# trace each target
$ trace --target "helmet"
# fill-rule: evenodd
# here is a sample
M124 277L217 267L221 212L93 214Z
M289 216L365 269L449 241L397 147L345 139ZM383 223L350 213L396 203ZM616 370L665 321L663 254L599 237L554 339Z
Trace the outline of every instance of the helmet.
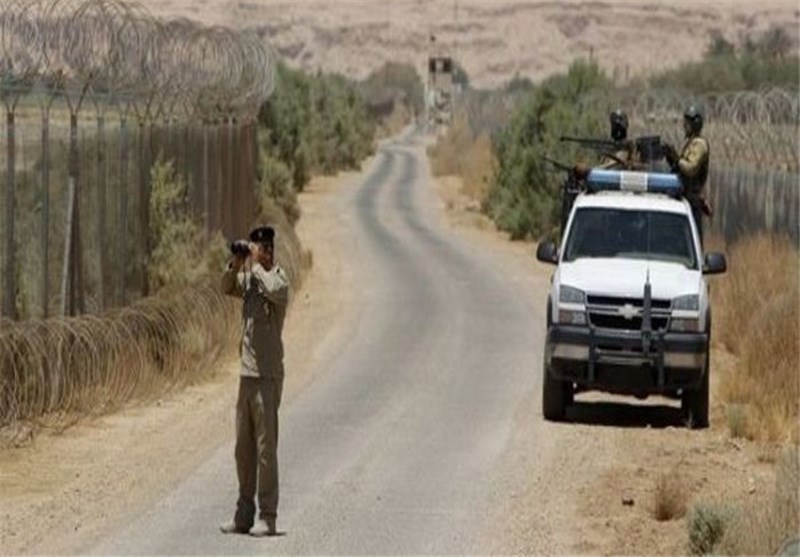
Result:
M613 140L620 141L626 139L627 136L628 120L626 113L622 109L617 109L610 113L609 118L611 129L611 136Z
M688 106L684 112L684 122L688 124L689 130L692 134L697 134L702 130L703 124L703 114L701 109L693 104Z

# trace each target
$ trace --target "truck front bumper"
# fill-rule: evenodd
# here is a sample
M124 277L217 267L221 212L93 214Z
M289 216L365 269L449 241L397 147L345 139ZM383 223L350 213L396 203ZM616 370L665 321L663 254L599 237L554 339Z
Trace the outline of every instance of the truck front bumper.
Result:
M557 379L570 381L586 388L626 394L640 394L671 393L681 389L691 389L699 387L706 369L708 342L708 333L682 333L657 331L647 334L641 331L630 331L586 326L552 325L548 330L545 356L548 372Z

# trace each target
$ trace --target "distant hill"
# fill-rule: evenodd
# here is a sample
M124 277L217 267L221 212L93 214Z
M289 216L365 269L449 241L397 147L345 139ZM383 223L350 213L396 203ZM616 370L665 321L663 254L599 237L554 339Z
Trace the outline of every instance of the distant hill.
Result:
M252 27L268 38L291 65L316 70L335 71L353 77L362 77L389 60L412 62L423 72L429 51L451 54L459 60L476 86L496 85L518 75L537 80L562 69L574 58L594 56L604 68L621 80L701 58L712 34L718 33L736 45L748 35L757 36L772 26L782 26L793 40L795 50L800 42L800 4L795 0L751 2L674 0L668 3L628 0L583 1L497 0L265 0L238 1L218 0L143 0L152 13L164 17L185 17L209 24L239 28Z

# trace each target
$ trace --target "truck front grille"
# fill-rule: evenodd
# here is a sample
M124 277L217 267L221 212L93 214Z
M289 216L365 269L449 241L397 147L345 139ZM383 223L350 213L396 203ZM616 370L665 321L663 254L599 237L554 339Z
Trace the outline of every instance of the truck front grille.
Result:
M621 307L627 305L631 305L638 308L643 308L643 298L634 298L603 296L589 295L587 299L588 306ZM671 300L651 299L651 307L654 309L670 309L671 305Z
M638 316L628 319L621 315L614 315L598 313L594 313L590 311L589 316L590 323L598 327L614 329L629 330L641 330L643 318ZM652 330L666 329L668 324L668 316L659 316L653 315L651 318Z
M587 309L590 323L598 327L621 330L640 330L642 326L642 313L644 302L642 298L635 298L589 295L587 299ZM671 300L651 299L651 322L653 330L667 329L669 324Z

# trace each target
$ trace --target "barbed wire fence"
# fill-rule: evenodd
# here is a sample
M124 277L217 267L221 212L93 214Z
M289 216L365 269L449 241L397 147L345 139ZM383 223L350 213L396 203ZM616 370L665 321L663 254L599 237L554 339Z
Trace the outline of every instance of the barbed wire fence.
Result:
M0 445L22 443L41 426L62 428L87 415L101 414L132 400L156 396L211 375L225 348L235 346L238 324L235 304L206 283L147 297L151 171L158 160L169 162L188 186L183 204L209 238L219 230L229 238L242 236L256 215L257 114L275 86L276 59L271 48L254 35L221 27L202 27L187 20L159 21L135 4L114 0L0 0L0 99L7 119L0 129L0 310Z
M272 49L253 34L217 27L203 27L187 20L158 21L137 4L115 0L0 0L0 95L6 114L6 124L0 136L3 191L0 197L2 270L2 315L12 319L23 316L75 315L123 305L147 293L148 219L151 168L159 157L172 163L188 185L188 207L208 233L219 230L229 237L242 233L252 214L257 149L256 120L259 108L273 91L276 59Z
M699 98L679 92L652 89L626 97L604 95L585 98L584 107L601 108L606 114L618 106L627 111L631 125L630 136L659 135L679 149L684 141L682 122L683 111L689 103L698 104L704 111L705 122L703 134L709 141L711 152L708 192L715 210L708 229L731 243L744 235L762 232L774 232L788 235L796 242L800 241L800 98L795 92L778 89L705 95Z
M711 148L711 164L708 188L716 212L710 224L710 230L731 242L743 235L761 232L775 232L790 235L797 243L800 239L800 97L796 92L778 89L706 95L699 98L679 91L649 89L642 91L615 91L586 95L575 109L598 116L598 121L607 122L607 114L618 107L624 109L630 118L630 136L657 135L679 148L683 145L682 113L690 101L699 104L705 111L704 135L708 138ZM460 111L475 133L486 132L492 134L502 130L510 121L517 107L530 94L523 90L500 92L467 92L459 104ZM574 134L575 130L563 130L563 134Z

